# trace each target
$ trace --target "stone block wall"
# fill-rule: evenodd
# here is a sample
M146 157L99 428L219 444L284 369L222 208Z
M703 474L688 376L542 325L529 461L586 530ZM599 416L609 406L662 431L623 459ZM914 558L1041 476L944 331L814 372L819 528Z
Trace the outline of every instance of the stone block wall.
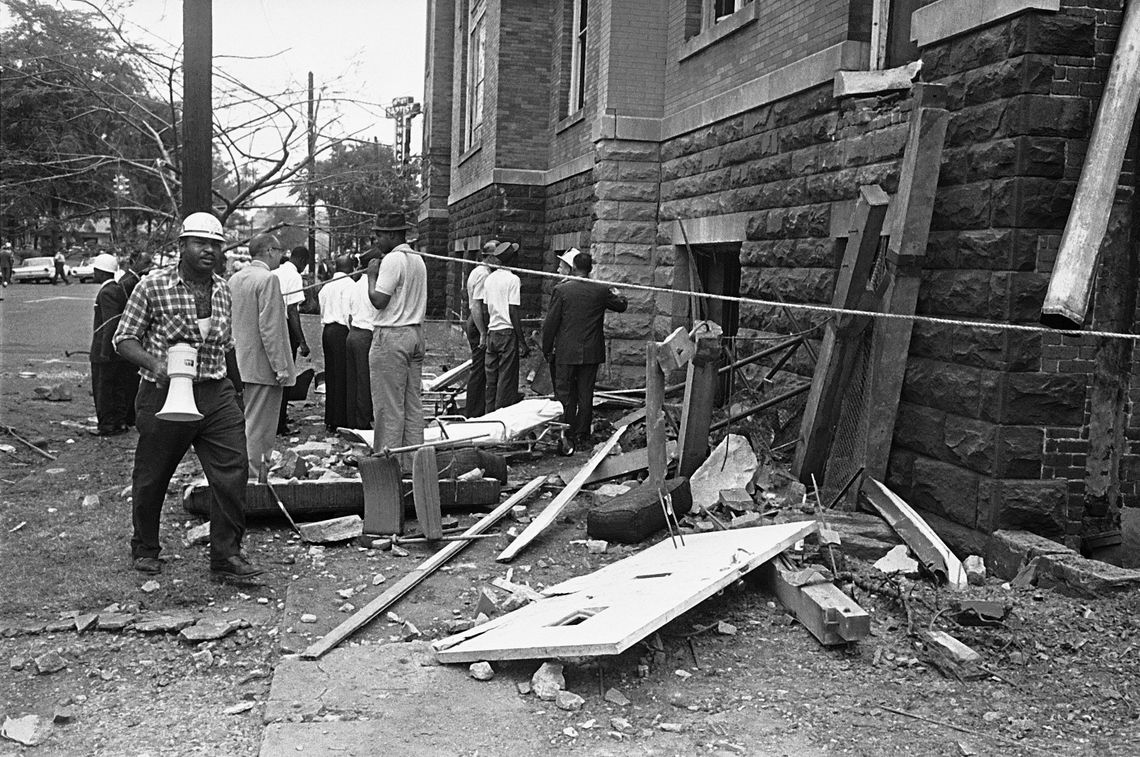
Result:
M434 319L444 319L449 317L448 305L458 311L457 303L450 303L444 293L448 292L449 264L435 259L425 259L428 278L428 290L431 295L428 299L427 308L427 317ZM449 247L448 222L446 217L426 217L419 220L417 224L418 239L416 249L435 255L447 255Z

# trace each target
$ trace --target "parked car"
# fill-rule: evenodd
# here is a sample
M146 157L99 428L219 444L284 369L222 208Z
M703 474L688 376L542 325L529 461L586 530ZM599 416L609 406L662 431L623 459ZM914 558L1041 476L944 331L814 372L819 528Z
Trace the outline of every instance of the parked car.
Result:
M26 259L12 271L12 282L51 282L55 271L53 257L32 257Z
M94 269L90 258L84 257L78 265L72 266L69 270L69 275L81 282L94 282Z

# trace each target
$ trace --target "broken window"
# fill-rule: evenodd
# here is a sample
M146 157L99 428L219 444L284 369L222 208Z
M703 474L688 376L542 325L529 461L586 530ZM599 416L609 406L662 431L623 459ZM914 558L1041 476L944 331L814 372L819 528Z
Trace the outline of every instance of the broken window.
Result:
M483 116L486 43L485 0L478 0L473 3L470 15L470 31L468 41L466 95L465 126L463 132L463 150L468 149L479 143Z
M573 33L571 51L570 71L571 75L567 111L568 115L576 112L584 106L587 73L586 58L588 22L588 0L575 0L574 5L572 28Z

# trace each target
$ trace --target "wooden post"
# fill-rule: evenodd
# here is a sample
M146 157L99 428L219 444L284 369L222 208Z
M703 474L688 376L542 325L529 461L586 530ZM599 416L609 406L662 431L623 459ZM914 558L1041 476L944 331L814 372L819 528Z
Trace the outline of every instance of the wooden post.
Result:
M679 439L680 452L678 476L689 477L708 456L710 423L715 397L718 370L716 362L720 349L720 340L716 337L699 337L697 341L697 350L688 367Z
M1041 322L1055 328L1080 328L1084 322L1095 276L1100 247L1106 231L1140 95L1140 3L1130 2L1125 5L1122 25L1095 121L1071 211L1063 233L1042 309Z
M893 270L883 301L883 311L897 314L913 314L916 306L922 265L929 236L929 230L949 115L945 107L945 86L918 83L914 89L915 104L902 166L899 187L894 199L894 226L890 233L887 262L888 271ZM913 322L905 319L880 319L874 327L870 365L868 429L865 439L864 467L868 476L884 481L907 361ZM827 489L840 483L825 481Z
M827 324L802 421L801 434L793 464L793 471L801 481L809 481L812 473L823 474L823 465L839 416L844 388L841 377L850 371L850 364L855 354L855 340L846 336L857 330L866 317L838 317ZM862 305L867 283L879 244L888 203L888 196L877 184L860 187L860 196L852 216L852 221L831 304L835 307L857 309Z
M184 67L184 97L182 117L183 158L182 163L182 214L212 211L211 189L212 185L212 112L211 89L212 45L212 0L183 0Z

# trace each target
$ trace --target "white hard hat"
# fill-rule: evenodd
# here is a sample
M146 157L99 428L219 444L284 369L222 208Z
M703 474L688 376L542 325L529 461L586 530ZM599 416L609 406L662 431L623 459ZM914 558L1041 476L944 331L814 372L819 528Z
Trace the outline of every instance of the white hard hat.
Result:
M196 237L222 242L226 241L221 223L212 213L204 212L195 212L186 217L183 221L179 238Z
M115 273L118 269L118 264L117 259L113 255L106 253L102 253L94 257L91 264L94 269L108 273Z
M574 260L580 251L576 248L570 248L560 255L555 256L568 266L572 268L574 267Z

